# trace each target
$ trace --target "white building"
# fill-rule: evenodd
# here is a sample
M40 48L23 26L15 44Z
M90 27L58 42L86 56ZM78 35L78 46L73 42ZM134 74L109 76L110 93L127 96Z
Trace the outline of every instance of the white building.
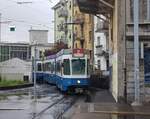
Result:
M29 39L30 43L35 43L36 42L38 44L44 44L48 43L48 30L29 30Z
M31 62L27 62L23 60L16 58L15 58L2 62L0 62L0 75L1 79L10 80L22 80L31 81L32 64Z
M42 55L45 50L49 50L53 48L54 44L52 43L48 43L48 30L29 30L29 39L31 47L31 58L34 57L35 53L35 46L36 48L36 58L39 59L40 59Z
M108 48L107 43L108 45L107 40L107 34L108 30L107 26L104 21L100 20L99 18L95 17L94 20L95 25L94 26L94 59L95 69L99 69L101 71L107 71L108 69L107 70L108 66Z

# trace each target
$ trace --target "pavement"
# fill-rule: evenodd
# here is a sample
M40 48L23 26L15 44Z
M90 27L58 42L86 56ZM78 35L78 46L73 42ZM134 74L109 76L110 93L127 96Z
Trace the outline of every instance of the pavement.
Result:
M131 105L123 103L122 104L116 103L113 97L110 93L109 91L105 90L98 90L94 95L92 92L91 96L92 94L91 101L93 102L87 103L79 103L75 105L76 108L74 113L71 119L123 119L121 118L130 119L150 119L150 106L149 104L136 107L132 107Z

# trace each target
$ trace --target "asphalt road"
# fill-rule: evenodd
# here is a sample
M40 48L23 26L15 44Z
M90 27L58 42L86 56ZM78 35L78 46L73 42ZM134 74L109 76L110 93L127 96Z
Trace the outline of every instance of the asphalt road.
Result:
M61 113L67 108L69 107L73 100L73 97L66 97L57 90L55 86L45 85L40 85L42 86L37 86L37 92L36 90L37 97L35 102L34 97L34 90L33 86L32 88L21 89L5 91L0 91L0 119L53 119L59 115Z

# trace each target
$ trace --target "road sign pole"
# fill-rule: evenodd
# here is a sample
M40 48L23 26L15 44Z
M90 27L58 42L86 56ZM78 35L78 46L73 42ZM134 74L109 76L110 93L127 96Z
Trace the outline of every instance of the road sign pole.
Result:
M36 45L35 43L34 50L34 100L36 103L36 97L37 99L36 94Z

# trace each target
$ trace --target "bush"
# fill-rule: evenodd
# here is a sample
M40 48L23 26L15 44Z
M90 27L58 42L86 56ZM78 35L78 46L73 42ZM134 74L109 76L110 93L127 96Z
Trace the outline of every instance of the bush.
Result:
M26 82L19 80L7 80L3 79L5 80L1 80L0 85L0 87L10 86L21 85L21 84L25 84Z

